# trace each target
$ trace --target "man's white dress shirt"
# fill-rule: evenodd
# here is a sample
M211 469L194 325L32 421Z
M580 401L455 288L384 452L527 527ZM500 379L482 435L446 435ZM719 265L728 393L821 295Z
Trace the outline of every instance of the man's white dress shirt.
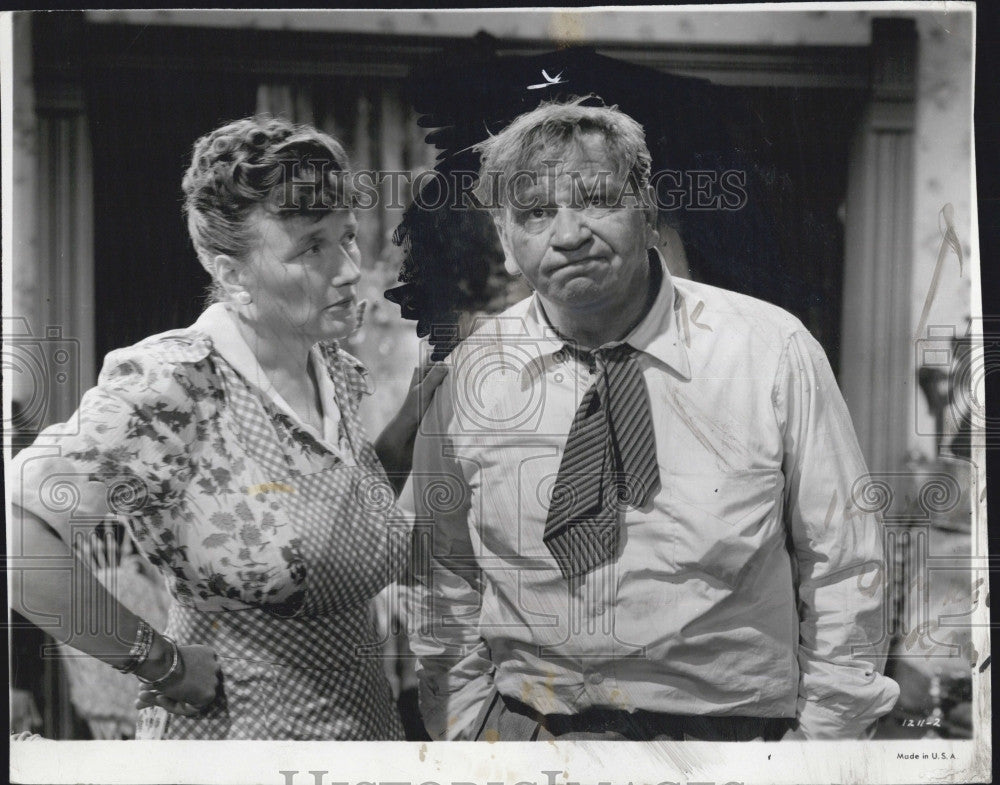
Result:
M534 296L483 322L449 359L451 369L420 427L410 488L417 524L431 539L430 568L415 602L420 625L410 642L419 659L420 697L425 724L434 738L466 738L493 686L543 713L575 713L592 706L691 715L799 717L802 738L857 738L895 703L899 687L881 674L888 640L884 622L882 525L863 508L864 462L842 397L822 348L795 317L766 302L671 276L665 270L661 289L651 311L624 340L632 346L648 387L662 488L647 508L625 513L618 558L569 583L542 541L550 495L576 408L594 378L564 350Z

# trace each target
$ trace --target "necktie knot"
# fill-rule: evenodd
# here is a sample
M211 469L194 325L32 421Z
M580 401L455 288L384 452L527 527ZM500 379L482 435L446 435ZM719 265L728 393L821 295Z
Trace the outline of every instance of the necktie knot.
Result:
M626 343L607 345L592 350L584 349L573 343L567 342L562 347L563 354L574 357L578 362L587 366L591 373L596 373L603 370L610 364L626 361L632 356L635 349Z

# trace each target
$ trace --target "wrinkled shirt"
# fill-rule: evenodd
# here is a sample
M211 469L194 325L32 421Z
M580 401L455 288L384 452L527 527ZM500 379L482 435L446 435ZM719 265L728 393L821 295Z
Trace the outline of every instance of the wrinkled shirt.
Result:
M822 348L796 318L773 305L735 293L669 276L665 268L661 290L648 315L624 340L633 347L649 392L662 489L645 509L625 508L618 556L579 579L564 580L543 539L550 496L574 414L594 377L563 348L534 296L481 325L449 358L450 372L429 408L416 442L410 501L427 556L414 599L415 626L410 645L419 657L420 706L429 732L438 739L473 738L475 719L493 688L544 713L577 713L591 706L690 715L798 717L798 738L859 738L895 704L899 687L882 673L888 639L883 624L884 559L881 522L856 502L867 472L846 407Z

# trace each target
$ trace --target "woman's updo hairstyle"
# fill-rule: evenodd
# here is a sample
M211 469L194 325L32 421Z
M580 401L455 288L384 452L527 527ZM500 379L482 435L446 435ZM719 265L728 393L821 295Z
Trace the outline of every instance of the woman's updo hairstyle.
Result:
M349 162L343 147L334 138L307 125L295 125L283 119L260 116L236 121L215 130L199 139L194 146L192 161L183 179L184 207L189 233L201 264L215 277L213 258L222 253L243 261L259 239L247 220L258 206L279 217L306 216L317 220L332 209L353 206L353 196L349 174ZM216 298L221 294L216 286Z

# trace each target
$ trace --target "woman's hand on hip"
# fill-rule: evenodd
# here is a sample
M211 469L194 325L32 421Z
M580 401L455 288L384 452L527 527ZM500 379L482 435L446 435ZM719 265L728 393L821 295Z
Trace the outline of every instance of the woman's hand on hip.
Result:
M161 687L152 685L142 684L135 706L139 709L154 706L159 706L172 713L190 717L198 716L211 706L218 696L221 685L221 671L214 649L206 645L196 644L192 645L177 645L182 665L182 672L179 678Z

